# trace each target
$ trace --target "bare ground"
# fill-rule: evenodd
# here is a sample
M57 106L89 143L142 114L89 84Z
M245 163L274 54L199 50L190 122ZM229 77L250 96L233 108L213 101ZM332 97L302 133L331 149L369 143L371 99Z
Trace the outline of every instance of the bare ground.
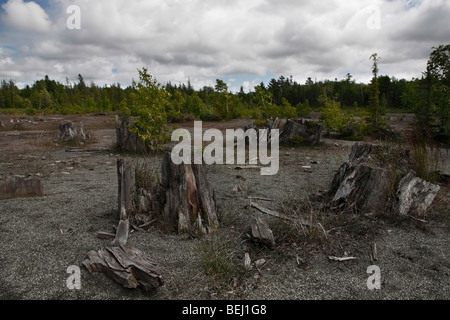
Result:
M427 224L411 220L382 219L378 217L350 217L342 231L338 228L326 238L320 235L289 239L286 235L291 229L276 219L264 216L273 228L277 245L271 250L255 247L245 239L245 228L253 215L261 214L248 206L248 197L260 197L273 199L260 204L279 210L288 200L304 198L306 193L326 189L335 171L347 158L352 142L326 140L322 147L280 148L280 170L276 176L261 176L258 170L235 170L235 166L217 165L208 167L208 177L215 191L221 216L221 227L213 234L199 240L162 232L153 227L147 232L132 232L127 243L143 251L160 264L164 272L165 284L153 293L123 288L103 274L91 274L81 265L88 251L106 247L110 240L96 238L97 231L111 231L117 223L117 186L116 159L121 156L135 161L135 156L117 154L114 149L115 135L113 117L63 116L30 117L21 119L16 116L1 116L4 127L0 129L0 175L15 174L38 174L44 183L45 196L0 200L0 299L87 299L91 300L130 299L170 300L175 299L424 299L450 299L450 226L448 222L448 192L440 198L446 208L439 207L439 217L431 213ZM56 129L62 118L83 122L85 129L93 135L93 141L88 147L92 149L106 149L100 152L67 152L64 145L55 143ZM201 249L216 246L231 257L237 268L227 275L215 274L204 268ZM70 290L66 284L67 268L72 265L81 266L81 289ZM380 267L381 273L381 290L369 290L367 286L367 268L374 264ZM245 252L249 253L253 262L263 258L267 262L257 269L254 265L250 271L241 272ZM226 123L204 123L205 127L233 128L243 126L245 119ZM355 260L344 262L328 261L329 256L355 256ZM378 261L371 261L369 256L371 243L377 243ZM443 171L449 173L449 155L444 151ZM146 158L158 169L161 157ZM302 165L311 165L311 173L301 169ZM307 219L313 216L306 210L302 215ZM186 122L179 127L190 126ZM240 191L233 191L238 185Z

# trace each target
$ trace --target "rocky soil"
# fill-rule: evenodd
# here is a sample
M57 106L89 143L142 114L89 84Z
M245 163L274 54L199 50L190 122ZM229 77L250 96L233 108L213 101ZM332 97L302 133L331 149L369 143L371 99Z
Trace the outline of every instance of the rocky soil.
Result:
M91 274L81 265L88 252L108 246L110 241L96 237L98 231L112 232L112 227L117 225L117 182L116 161L119 156L137 162L137 156L118 154L115 150L114 116L48 116L37 118L20 118L16 116L1 116L4 127L0 128L0 175L16 174L40 176L44 186L44 196L0 200L0 299L87 299L92 300L129 299L133 300L230 299L446 299L450 299L450 236L448 187L443 186L443 192L424 223L413 219L389 219L377 217L345 217L346 227L324 235L309 235L305 237L286 237L292 228L250 207L249 197L267 198L272 201L260 200L260 204L280 211L290 202L302 199L309 193L327 189L335 170L347 159L352 142L328 140L320 147L280 148L280 170L276 176L261 176L258 170L237 170L231 165L213 165L208 168L208 177L215 191L221 217L221 225L215 233L199 239L163 232L156 228L130 233L128 244L137 248L159 263L164 271L165 285L151 292L123 288L104 274ZM57 126L63 118L84 122L84 129L94 137L89 144L75 150L55 141ZM253 246L245 237L246 227L254 215L260 215L273 227L276 245L272 250ZM228 255L235 267L226 275L216 274L205 267L205 248L218 248L218 254ZM79 266L81 271L81 289L69 289L66 282L70 275L67 271L68 266ZM372 265L380 267L381 289L369 290L367 268ZM243 261L246 251L253 262L263 259L265 263L243 271ZM242 127L246 120L204 125L212 127L219 125L219 129ZM144 158L158 171L161 157L153 156ZM443 171L449 173L449 155L443 150ZM378 259L374 262L369 255L373 242L377 245ZM329 261L328 256L357 258L346 262ZM314 217L310 211L300 213L306 219ZM307 171L301 166L311 166Z

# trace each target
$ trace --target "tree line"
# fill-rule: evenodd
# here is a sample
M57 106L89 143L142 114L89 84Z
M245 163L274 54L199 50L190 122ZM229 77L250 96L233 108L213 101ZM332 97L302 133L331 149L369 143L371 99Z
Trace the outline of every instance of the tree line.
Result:
M242 87L235 93L231 92L224 80L216 79L216 85L195 89L188 83L173 84L169 82L162 85L152 78L158 89L164 91L164 109L168 122L196 119L207 120L227 120L239 118L248 118L263 119L278 117L292 118L306 116L313 111L334 114L338 113L343 119L331 119L329 127L334 130L354 125L347 120L356 114L365 115L376 129L383 126L382 116L387 111L414 112L421 123L428 125L438 132L448 134L450 113L450 45L433 47L425 70L420 78L405 80L386 75L378 75L378 63L380 59L376 54L371 56L373 77L371 83L357 83L351 74L347 74L344 79L317 81L308 78L305 83L298 83L291 77L280 76L266 84L261 82L250 92L244 92ZM94 83L86 84L83 76L79 74L76 82L71 82L66 78L65 84L46 77L31 84L19 89L13 80L2 80L0 84L0 112L24 112L28 114L43 113L47 114L58 113L65 114L103 112L121 112L132 115L139 115L139 97L143 87L134 81L130 86L122 87L119 83L107 86L99 86ZM148 73L147 69L139 70L141 76Z

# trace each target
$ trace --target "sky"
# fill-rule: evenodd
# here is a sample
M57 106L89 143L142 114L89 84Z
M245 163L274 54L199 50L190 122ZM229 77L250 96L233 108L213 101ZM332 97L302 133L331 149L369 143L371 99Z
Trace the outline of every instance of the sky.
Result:
M316 81L343 79L349 72L357 82L368 83L372 77L370 56L376 52L379 57L379 74L409 80L422 75L433 46L450 43L450 0L440 0L222 0L48 0L42 1L0 0L0 79L14 80L19 88L47 76L64 84L67 79L75 83L80 73L86 82L101 86L119 83L124 87L130 85L133 79L138 80L138 69L145 67L160 83L185 84L189 81L195 89L214 85L217 78L225 81L233 93L242 87L247 92L262 81L266 84L273 78L292 76L293 80L303 84L309 76Z

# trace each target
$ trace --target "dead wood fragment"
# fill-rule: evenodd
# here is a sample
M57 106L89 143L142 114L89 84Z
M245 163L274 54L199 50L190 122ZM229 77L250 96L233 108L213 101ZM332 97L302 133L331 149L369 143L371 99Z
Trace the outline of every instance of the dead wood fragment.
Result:
M98 232L97 233L97 237L103 239L111 239L115 238L116 235L112 233L104 232L100 231Z
M280 212L269 209L258 204L250 200L250 207L253 207L264 213L269 215L275 217L282 219L287 220L299 225L306 226L311 228L315 228L319 230L324 232L326 236L327 233L323 228L321 225L314 225L310 223L299 218L294 218L287 216Z
M332 261L344 262L345 261L355 260L358 258L354 257L343 257L329 256L328 259Z
M269 227L267 223L260 217L255 217L254 219L248 228L247 233L248 237L253 241L266 247L270 248L274 247L275 243L274 236L272 231Z
M146 291L157 288L164 283L162 272L158 264L149 259L143 252L135 248L129 247L125 245L119 245L121 246L109 247L97 251L93 250L88 253L88 257L82 263L90 273L98 272L102 272L120 284L127 288L134 288L141 287Z
M262 168L262 166L256 165L246 165L244 166L239 166L235 167L235 170L250 169L257 169Z
M120 220L117 229L116 233L115 238L112 244L114 246L121 246L126 244L128 238L129 226L129 220L127 219L125 220Z

